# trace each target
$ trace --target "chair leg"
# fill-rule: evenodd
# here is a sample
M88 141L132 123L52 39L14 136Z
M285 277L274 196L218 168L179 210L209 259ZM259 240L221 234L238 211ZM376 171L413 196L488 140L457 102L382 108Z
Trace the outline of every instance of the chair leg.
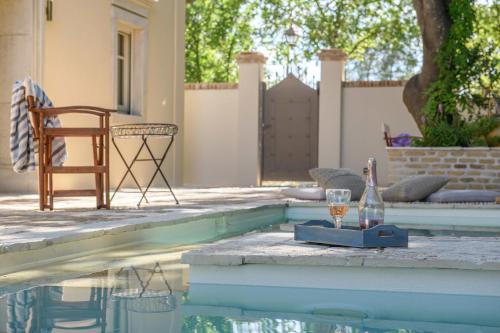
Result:
M47 165L48 167L47 158L48 152L47 148L48 144L48 138L46 137L44 138L43 155L43 193L42 191L43 198L43 202L44 208L49 208L48 191L48 182Z
M98 158L100 167L101 166L103 166L104 156L104 139L102 135L100 135L99 138L99 154ZM100 196L101 208L104 208L104 187L103 174L99 174L99 182L101 191L100 192Z
M104 146L105 152L105 162L104 160L105 166L105 187L106 205L106 209L110 209L110 187L109 166L109 153L110 147L109 142L109 114L106 114L105 119L105 142Z
M54 195L53 180L53 173L51 172L47 173L48 183L48 191L49 209L53 211L53 199ZM52 143L54 139L55 138L51 137L47 140L47 154L46 159L47 157L47 165L52 166Z
M101 176L99 173L95 173L95 178L96 198L96 205L98 210L102 207L101 194L102 190L101 183L101 179L100 181ZM92 136L92 142L93 156L94 166L98 166L100 163L97 148L97 143L96 136Z
M40 135L39 141L38 154L39 177L39 207L41 211L43 211L45 207L44 199L45 197L44 176L44 143L43 136Z

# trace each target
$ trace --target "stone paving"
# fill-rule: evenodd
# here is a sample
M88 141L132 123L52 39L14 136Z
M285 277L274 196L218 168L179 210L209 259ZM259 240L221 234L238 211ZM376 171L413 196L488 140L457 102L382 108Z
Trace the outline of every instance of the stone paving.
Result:
M66 238L74 239L84 235L87 237L98 236L107 230L128 227L134 230L138 225L151 224L205 214L252 208L272 204L284 204L287 200L281 195L279 187L261 187L257 188L223 188L201 189L174 189L181 205L176 205L169 193L155 189L148 193L149 203L137 208L136 204L140 198L137 192L120 192L113 201L111 210L95 210L95 201L93 197L59 199L54 201L55 211L38 211L38 195L0 194L0 253L29 249L33 249L36 244L45 244L52 239L60 241Z
M295 241L291 233L278 233L250 234L234 239L221 241L183 254L182 263L193 265L235 266L251 264L276 265L321 266L370 267L425 268L438 268L500 271L500 238L492 237L410 237L408 248L363 249L344 247L332 247Z
M304 201L287 198L282 195L280 187L270 187L214 188L202 189L184 188L174 189L181 205L176 205L170 194L162 189L153 189L148 195L150 203L144 203L140 208L136 207L140 193L128 191L120 192L113 201L111 210L95 210L95 199L91 197L58 199L54 201L55 211L38 211L38 197L35 193L31 195L11 194L0 194L0 253L29 250L46 246L58 242L97 237L106 233L132 231L141 228L149 228L163 223L211 213L221 213L276 204L306 204L311 207L324 206L325 202ZM424 208L429 207L452 208L500 208L500 205L426 204L395 204L387 204L387 207L403 207Z

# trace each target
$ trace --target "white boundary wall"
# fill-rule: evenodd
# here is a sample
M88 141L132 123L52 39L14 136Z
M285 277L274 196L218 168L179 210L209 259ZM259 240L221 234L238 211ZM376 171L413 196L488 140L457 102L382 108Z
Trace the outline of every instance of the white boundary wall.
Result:
M185 89L185 123L184 186L226 186L249 185L243 178L257 177L251 170L243 170L241 165L250 163L241 158L242 153L238 147L241 134L239 130L239 89L237 84L186 84ZM340 162L336 154L327 154L323 160L326 167L342 167L351 169L360 174L369 157L375 157L378 162L379 183L388 184L388 159L381 125L383 121L391 127L393 134L404 133L419 135L418 129L403 103L402 96L404 82L396 81L384 81L380 82L343 82L341 89L341 103L336 102L335 106L342 105L337 117L328 118L330 122L340 120L342 125L323 123L324 131L319 134L326 146L322 150L328 153L328 143L332 142L332 147L340 146ZM328 113L332 112L332 105L326 105L322 112ZM255 140L248 138L247 143L257 145ZM240 178L242 171L248 173L247 177ZM340 128L340 134L331 132L336 128Z
M345 82L342 89L341 166L345 168L349 168L360 174L369 157L375 157L377 161L377 167L379 182L385 186L389 181L388 159L385 142L383 139L382 122L390 126L392 135L407 133L418 136L420 133L413 119L403 103L402 96L404 82L393 81L376 83L372 82Z
M238 185L238 153L237 149L238 119L238 92L237 85L223 84L213 84L209 86L198 84L187 84L185 92L185 111L184 115L185 127L184 138L185 142L184 159L184 186L227 186Z

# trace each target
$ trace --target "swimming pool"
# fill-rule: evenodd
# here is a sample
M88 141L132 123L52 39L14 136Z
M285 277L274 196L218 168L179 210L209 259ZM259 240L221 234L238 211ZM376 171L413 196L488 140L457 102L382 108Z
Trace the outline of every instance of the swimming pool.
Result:
M0 332L134 332L155 333L159 332L240 333L362 333L387 332L422 333L460 332L491 333L500 331L500 297L469 295L442 295L423 293L393 293L362 290L349 290L335 289L335 280L329 289L262 287L235 285L230 286L203 284L188 285L189 267L179 262L182 253L200 246L194 245L173 247L155 243L113 250L105 255L94 255L32 270L31 279L21 276L19 282L13 277L2 277L0 291Z
M214 240L240 234L260 228L267 232L272 224L274 232L280 223L312 218L325 218L327 213L323 206L298 204L287 207L275 206L230 213L192 217L155 226L151 224L135 226L129 231L113 230L98 237L65 242L55 242L40 248L30 248L23 252L3 252L0 280L0 332L130 332L269 333L358 333L389 332L405 333L472 332L479 333L500 332L500 297L481 294L440 294L420 292L394 292L371 290L362 287L348 290L336 287L334 279L327 287L317 288L270 286L253 286L234 283L227 285L195 283L189 285L189 266L179 262L182 254ZM424 235L438 235L499 236L499 209L472 210L430 209L404 209L392 206L388 211L390 222L412 229L411 234ZM355 223L354 216L346 217L346 224ZM293 277L283 275L284 281Z

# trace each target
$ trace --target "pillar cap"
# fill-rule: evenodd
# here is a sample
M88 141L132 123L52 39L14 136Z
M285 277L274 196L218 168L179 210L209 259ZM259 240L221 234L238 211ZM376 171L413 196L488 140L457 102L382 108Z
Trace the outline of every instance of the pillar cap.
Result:
M242 64L255 63L265 64L267 60L267 56L266 58L262 53L258 52L242 52L237 56L236 60L238 64Z
M320 61L343 61L347 60L348 56L342 49L334 48L332 49L325 49L321 50L318 54Z

